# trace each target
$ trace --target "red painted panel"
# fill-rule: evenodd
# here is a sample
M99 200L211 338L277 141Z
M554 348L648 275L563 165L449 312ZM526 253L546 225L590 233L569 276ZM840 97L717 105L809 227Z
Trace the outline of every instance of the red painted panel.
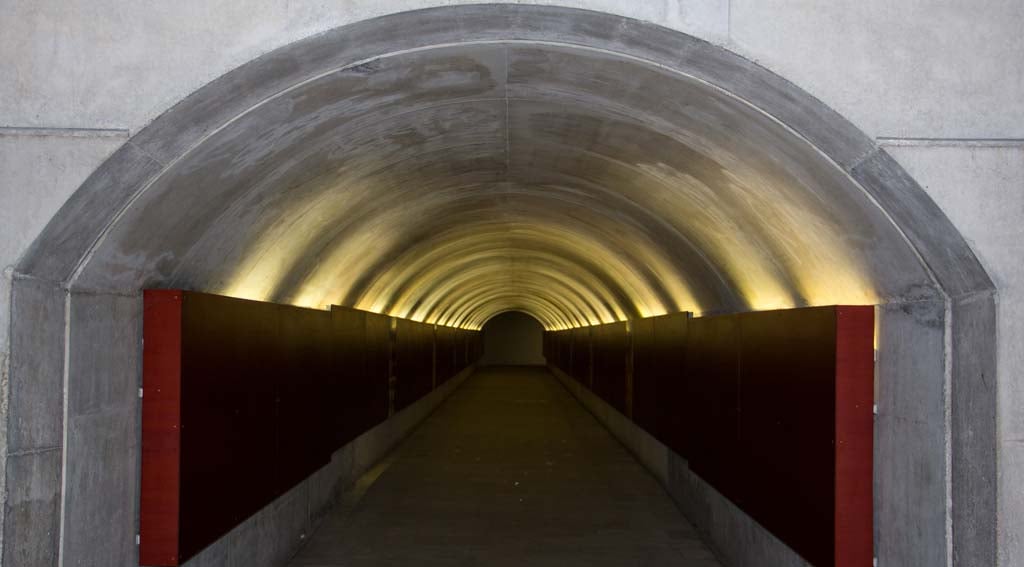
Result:
M142 425L143 423L140 532L140 564L155 566L175 566L179 564L178 538L180 481L179 460L180 456L181 360L181 314L182 293L177 290L145 290L144 295L144 339Z
M840 306L836 308L835 436L835 566L840 567L858 567L871 565L873 560L873 442L874 308L862 306Z

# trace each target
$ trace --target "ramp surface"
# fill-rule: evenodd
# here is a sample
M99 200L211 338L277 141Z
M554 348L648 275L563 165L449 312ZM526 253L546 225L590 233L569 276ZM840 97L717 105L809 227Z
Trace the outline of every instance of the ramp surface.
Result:
M331 513L292 562L291 567L395 565L438 566L514 565L573 566L664 566L711 567L719 564L656 480L545 369L538 367L486 367L471 377L380 466L369 474L368 486L356 502Z

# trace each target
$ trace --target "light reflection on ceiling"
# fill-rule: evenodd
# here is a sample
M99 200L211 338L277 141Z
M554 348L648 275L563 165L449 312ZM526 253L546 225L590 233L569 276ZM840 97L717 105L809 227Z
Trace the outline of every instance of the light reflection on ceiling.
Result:
M168 169L112 230L116 247L99 251L89 268L125 287L157 282L233 296L320 308L340 304L438 324L477 328L496 314L512 310L527 312L551 330L685 311L712 313L827 304L875 304L925 279L918 260L889 221L840 169L801 139L748 104L700 82L642 62L568 46L488 43L432 48L380 58L371 66L342 69L268 99L208 138ZM895 266L906 266L902 276L875 277Z

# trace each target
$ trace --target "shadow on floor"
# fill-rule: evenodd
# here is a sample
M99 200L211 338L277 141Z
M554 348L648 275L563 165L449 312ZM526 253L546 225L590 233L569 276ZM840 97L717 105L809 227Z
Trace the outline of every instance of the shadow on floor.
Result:
M291 567L396 565L423 566L529 565L534 566L681 566L708 567L720 565L660 485L543 367L485 367L469 378L451 397L363 481L358 500L332 511L291 563Z

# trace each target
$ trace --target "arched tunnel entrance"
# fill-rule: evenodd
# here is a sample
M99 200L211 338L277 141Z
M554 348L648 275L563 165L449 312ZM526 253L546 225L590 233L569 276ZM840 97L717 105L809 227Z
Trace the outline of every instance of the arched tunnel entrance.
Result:
M351 310L391 317L378 331L392 350L421 323L435 365L439 330L475 331L518 310L552 332L622 323L624 337L649 318L684 313L700 318L813 306L876 305L872 554L887 565L994 564L995 393L984 381L994 373L993 287L966 244L939 209L889 156L850 124L799 88L735 54L677 32L615 16L560 8L492 5L453 7L392 15L334 30L266 54L200 89L132 138L97 171L55 217L18 267L13 293L10 443L24 451L24 474L32 478L30 495L12 490L5 517L4 559L34 566L62 557L87 564L128 565L137 563L136 524L147 497L139 495L141 378L143 289L180 289L335 313ZM190 564L269 564L294 551L339 479L357 477L466 378L438 383L436 365L422 393L405 410L389 405L386 420L333 455L331 462L195 556ZM628 418L567 385L678 496L717 514L714 525L697 525L726 564L755 564L758 556L802 560L777 538L686 473L686 459L636 428ZM282 533L273 545L252 547L261 529ZM293 511L304 519L280 528Z

